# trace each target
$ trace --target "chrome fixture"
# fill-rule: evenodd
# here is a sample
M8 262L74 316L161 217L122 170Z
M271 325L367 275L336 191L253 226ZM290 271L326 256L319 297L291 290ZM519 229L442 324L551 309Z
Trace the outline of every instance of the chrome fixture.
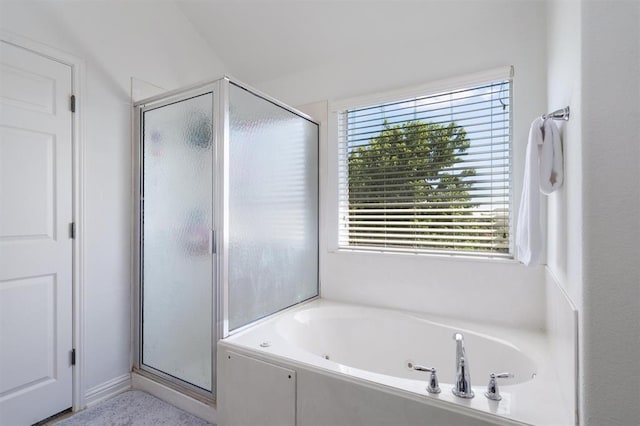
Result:
M568 121L570 116L570 109L568 105L567 107L545 114L542 115L542 119L547 120L545 119L550 119Z
M485 395L488 399L496 401L500 401L502 398L500 394L496 379L501 378L512 378L515 376L511 373L491 373L490 378Z
M418 365L413 365L413 369L417 371L422 371L431 372L430 377L428 385L426 389L429 393L436 394L440 393L441 391L437 377L436 373L436 369L432 367L426 367Z
M452 390L453 394L461 398L469 399L474 397L474 392L472 392L469 372L469 368L464 345L464 336L460 333L455 333L453 336L456 342L456 377L455 386Z

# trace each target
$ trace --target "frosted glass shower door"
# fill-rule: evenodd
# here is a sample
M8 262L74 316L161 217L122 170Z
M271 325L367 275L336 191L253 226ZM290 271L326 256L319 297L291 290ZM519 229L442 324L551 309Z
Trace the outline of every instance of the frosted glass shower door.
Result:
M214 341L213 264L211 243L213 192L213 93L205 93L200 95L143 111L142 118L141 251L141 363L142 367L180 380L207 391L212 391L212 345Z
M318 125L276 102L257 95L231 82L229 87L229 192L228 267L228 323L230 331L285 308L318 295Z

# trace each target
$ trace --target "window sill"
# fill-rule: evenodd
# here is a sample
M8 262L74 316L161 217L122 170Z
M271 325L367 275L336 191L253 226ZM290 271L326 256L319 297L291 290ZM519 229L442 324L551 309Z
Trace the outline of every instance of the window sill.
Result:
M449 261L458 262L473 262L493 264L522 265L523 264L514 258L508 257L500 257L494 258L479 256L442 254L434 253L421 253L399 252L389 252L380 250L370 249L333 248L326 251L331 254L344 255L361 255L374 257L378 256L411 257L428 260L428 259Z

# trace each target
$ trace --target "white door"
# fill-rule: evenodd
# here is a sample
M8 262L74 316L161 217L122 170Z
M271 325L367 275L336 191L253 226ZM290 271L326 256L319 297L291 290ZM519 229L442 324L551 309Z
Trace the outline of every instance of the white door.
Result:
M2 41L0 45L0 425L29 425L71 407L72 403L72 371L70 353L72 347L72 243L69 230L72 219L72 116L70 110L70 98L72 91L72 74L69 66Z

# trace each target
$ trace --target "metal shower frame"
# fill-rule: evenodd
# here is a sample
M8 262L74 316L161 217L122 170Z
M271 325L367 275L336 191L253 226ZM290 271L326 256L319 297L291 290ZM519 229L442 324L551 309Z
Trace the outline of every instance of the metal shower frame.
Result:
M245 328L241 327L232 331L229 330L228 289L229 195L229 89L232 84L319 126L317 122L307 115L263 93L228 76L216 80L199 83L138 101L133 104L133 145L132 149L133 171L133 261L132 265L133 301L133 327L134 343L132 356L134 371L200 400L208 403L216 400L216 390L217 368L216 370L217 341ZM141 219L142 219L142 174L143 169L142 142L142 119L144 112L211 92L213 96L213 169L212 178L213 196L212 200L213 224L213 231L212 304L215 314L211 320L212 388L210 392L142 363L142 278L141 258L143 247ZM315 296L300 303L319 298L319 270L318 275L318 290Z

